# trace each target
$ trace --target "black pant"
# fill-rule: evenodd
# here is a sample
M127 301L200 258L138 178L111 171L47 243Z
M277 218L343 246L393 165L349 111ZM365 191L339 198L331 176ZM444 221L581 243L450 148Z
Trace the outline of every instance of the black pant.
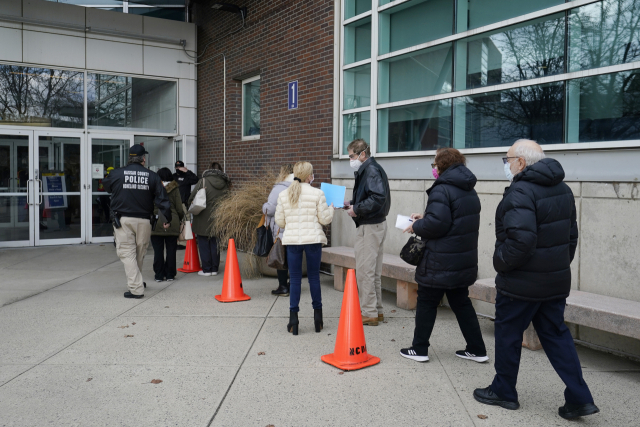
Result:
M206 273L218 272L220 261L220 253L218 250L217 241L215 237L202 236L198 235L197 240L202 267L202 271Z
M288 270L277 270L277 275L280 287L286 287L288 282Z
M176 262L177 240L178 236L169 236L151 235L151 241L154 251L154 260L153 267L155 275L155 279L159 280L170 279L174 279L177 273L176 268ZM166 248L166 259L164 255L165 246Z
M481 333L476 313L470 300L467 287L457 288L448 290L418 286L418 293L413 346L418 354L428 354L429 341L435 322L438 304L446 293L451 308L456 316L460 329L466 341L467 345L465 350L476 355L486 355L486 348Z
M518 401L516 386L522 346L523 332L532 322L543 348L550 362L566 386L564 394L567 403L580 404L593 403L593 398L587 385L584 380L580 363L571 334L564 322L564 314L566 298L542 302L535 302L513 299L498 293L496 299L495 340L495 364L496 374L490 389L502 399L509 401Z

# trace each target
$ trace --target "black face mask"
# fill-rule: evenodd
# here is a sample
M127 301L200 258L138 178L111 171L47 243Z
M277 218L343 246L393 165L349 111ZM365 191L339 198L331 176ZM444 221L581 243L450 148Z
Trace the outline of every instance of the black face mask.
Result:
M183 175L184 173L183 171L179 170L176 169L176 173L179 175Z

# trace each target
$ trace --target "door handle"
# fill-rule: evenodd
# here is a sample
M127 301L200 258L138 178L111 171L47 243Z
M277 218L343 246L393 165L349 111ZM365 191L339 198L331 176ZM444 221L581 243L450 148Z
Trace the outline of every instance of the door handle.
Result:
M36 182L37 180L39 183L39 202L35 204L37 205L41 205L43 202L43 183L41 179L36 178Z
M33 205L33 203L31 203L30 194L30 185L33 180L31 179L30 178L27 182L27 204L29 205Z

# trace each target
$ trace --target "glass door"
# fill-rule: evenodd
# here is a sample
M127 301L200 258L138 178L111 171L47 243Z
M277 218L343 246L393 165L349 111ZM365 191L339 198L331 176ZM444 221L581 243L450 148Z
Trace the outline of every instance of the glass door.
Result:
M34 244L34 228L35 222L34 217L33 170L31 166L30 156L32 140L32 132L6 130L0 133L0 247L13 246L29 246Z
M84 135L80 133L48 132L34 132L35 148L34 164L36 217L39 225L35 231L35 245L44 245L83 243L85 235L83 224L84 214L82 189L86 187L83 159L84 150L83 143Z
M87 164L89 165L87 181L87 198L88 206L86 211L89 218L87 222L87 232L88 242L113 242L113 227L110 221L110 196L102 185L102 180L115 168L126 166L128 159L128 149L133 143L133 135L119 136L98 134L90 134L89 157Z

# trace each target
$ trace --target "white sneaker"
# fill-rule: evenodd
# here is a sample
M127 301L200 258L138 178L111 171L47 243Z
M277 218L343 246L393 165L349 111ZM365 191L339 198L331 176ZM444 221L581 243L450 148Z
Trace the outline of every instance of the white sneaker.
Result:
M201 271L198 272L198 275L203 276L204 276L208 277L212 275L212 273L207 273L201 270Z
M213 272L209 274L212 276L217 276L218 274L218 272Z
M486 354L484 355L476 355L471 353L464 350L460 350L455 352L456 356L465 359L471 360L476 362L481 363L485 362L489 360L489 358Z

